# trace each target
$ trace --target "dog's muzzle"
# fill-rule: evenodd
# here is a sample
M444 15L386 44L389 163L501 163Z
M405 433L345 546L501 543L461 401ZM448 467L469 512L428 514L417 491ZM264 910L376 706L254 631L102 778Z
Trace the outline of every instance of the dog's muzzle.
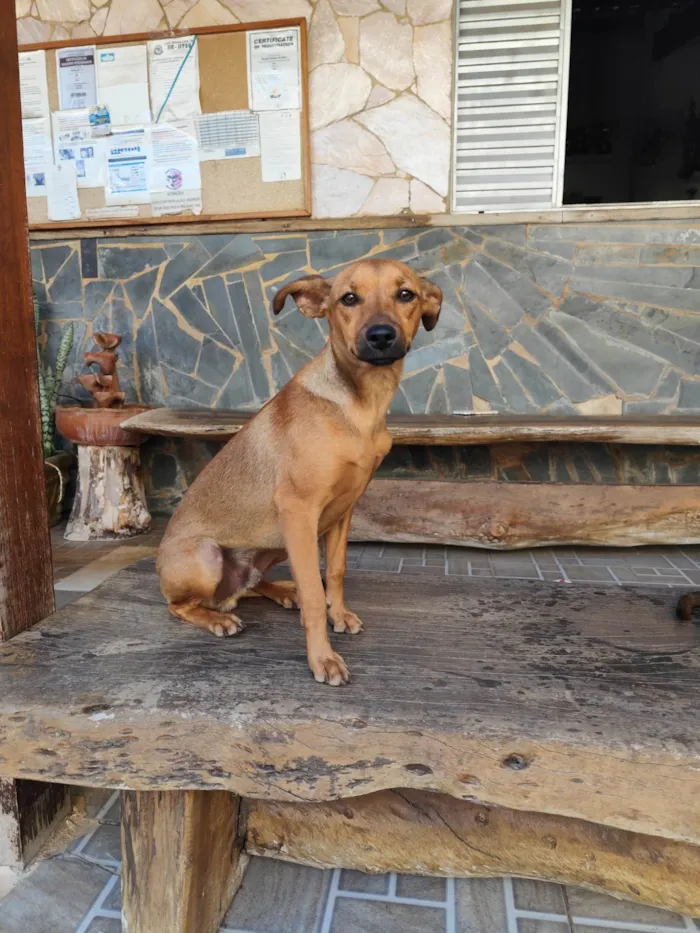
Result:
M405 345L402 336L393 325L386 323L372 325L367 328L361 336L357 346L357 357L361 360L377 366L390 365L404 357L406 353Z

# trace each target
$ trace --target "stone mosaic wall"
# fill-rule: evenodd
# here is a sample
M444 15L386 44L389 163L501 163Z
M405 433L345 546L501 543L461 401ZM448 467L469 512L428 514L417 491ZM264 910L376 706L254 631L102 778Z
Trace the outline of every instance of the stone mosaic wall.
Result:
M452 0L173 0L15 0L20 44L111 35L305 16L309 24L309 63L313 212L316 217L345 217L353 215L390 215L408 212L433 213L445 211L449 180L450 152L452 44Z
M123 334L124 383L131 400L155 405L256 408L279 389L297 369L324 345L325 323L302 317L290 299L279 318L270 313L270 299L285 282L314 271L330 276L346 263L365 256L398 258L431 277L444 291L443 314L434 332L419 331L393 411L414 412L492 411L577 413L696 412L700 409L700 221L679 225L665 223L503 226L302 233L297 234L174 236L166 240L140 238L34 243L32 250L33 274L42 316L42 343L51 357L69 320L75 324L76 341L65 390L73 395L76 365L98 329Z

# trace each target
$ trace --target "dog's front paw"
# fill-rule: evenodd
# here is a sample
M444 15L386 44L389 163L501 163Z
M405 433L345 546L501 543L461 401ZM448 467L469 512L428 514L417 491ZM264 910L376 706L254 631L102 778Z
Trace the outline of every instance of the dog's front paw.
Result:
M342 633L357 634L363 630L363 624L359 617L354 613L346 609L343 609L338 612L329 612L329 616L335 633Z
M340 686L349 682L350 676L349 671L342 657L330 649L329 652L323 655L315 657L309 657L309 665L316 681L320 683L327 683L333 686Z
M218 613L219 617L216 621L211 622L208 627L211 632L218 637L224 637L236 635L242 631L244 627L243 623L238 617L231 613L226 614L222 613Z

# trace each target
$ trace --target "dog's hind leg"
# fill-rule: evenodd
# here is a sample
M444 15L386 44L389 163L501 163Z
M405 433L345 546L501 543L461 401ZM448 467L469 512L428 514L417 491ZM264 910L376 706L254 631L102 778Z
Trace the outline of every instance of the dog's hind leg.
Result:
M213 539L199 538L189 542L175 541L164 542L158 554L158 566L163 594L167 599L169 612L176 617L206 630L219 637L238 634L243 628L243 622L232 613L216 611L213 607L226 601L218 596L224 575L224 557L220 548Z

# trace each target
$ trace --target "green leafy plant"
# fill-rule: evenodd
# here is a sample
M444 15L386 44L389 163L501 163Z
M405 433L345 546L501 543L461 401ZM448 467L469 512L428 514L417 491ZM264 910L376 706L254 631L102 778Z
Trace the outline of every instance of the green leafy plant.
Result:
M37 343L37 363L42 431L42 441L44 457L50 457L56 452L55 443L55 410L64 373L73 344L74 336L74 328L72 323L69 324L61 339L56 359L55 371L48 365L44 365L39 345L40 329L39 310L37 298L34 297L33 304Z

